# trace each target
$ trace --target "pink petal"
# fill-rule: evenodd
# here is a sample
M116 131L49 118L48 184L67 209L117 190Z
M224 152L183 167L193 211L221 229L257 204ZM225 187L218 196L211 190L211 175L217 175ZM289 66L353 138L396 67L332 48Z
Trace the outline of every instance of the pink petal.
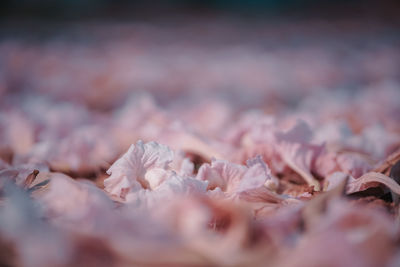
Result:
M351 175L355 178L358 178L365 173L372 169L372 166L361 155L353 153L352 154L348 153L342 153L337 156L337 161L342 171Z
M347 189L347 193L350 194L356 192L362 191L371 187L375 187L377 183L380 184L386 185L392 192L398 195L400 195L400 186L396 181L389 177L383 174L375 172L369 172L356 179L352 179L348 184Z
M164 178L157 178L157 174L163 176L164 172L161 170L166 170L168 166L173 160L173 152L167 147L154 142L150 142L145 144L141 141L137 141L136 145L131 145L128 151L111 166L107 172L111 176L104 181L105 190L113 195L121 197L122 189L131 189L139 183L146 188L150 187L149 182L146 178L146 173L151 170L160 169L160 171L154 171L151 173L147 174L147 178L151 180L152 185L155 186Z
M307 143L311 138L312 133L308 126L304 122L300 122L290 130L286 132L282 133L277 133L276 136L278 142L277 145L277 150L286 164L304 178L306 182L316 190L320 190L320 186L319 182L315 179L311 173L312 164L313 164L317 156L321 153L323 146L314 145Z
M201 180L205 180L209 181L209 186L212 188L217 187L221 188L224 192L231 193L237 190L243 176L247 169L245 166L232 163L222 160L217 160L213 159L210 166L208 163L201 166L197 175L197 179Z

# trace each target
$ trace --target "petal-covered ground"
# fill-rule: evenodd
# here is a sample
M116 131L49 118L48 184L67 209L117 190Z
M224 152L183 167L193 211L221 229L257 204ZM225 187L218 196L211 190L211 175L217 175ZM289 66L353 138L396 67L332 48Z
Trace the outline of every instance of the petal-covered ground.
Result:
M240 22L227 19L210 22L178 24L172 22L67 26L60 32L48 33L38 40L28 35L23 37L3 36L0 44L0 266L308 266L400 266L400 34L395 27L377 23L365 31L366 21L306 22Z

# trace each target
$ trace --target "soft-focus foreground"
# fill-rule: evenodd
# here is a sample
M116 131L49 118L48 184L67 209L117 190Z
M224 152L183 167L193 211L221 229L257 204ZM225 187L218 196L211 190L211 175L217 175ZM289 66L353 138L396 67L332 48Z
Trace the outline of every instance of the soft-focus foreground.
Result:
M230 22L217 20L210 22L179 24L173 23L69 26L60 33L45 34L39 41L28 36L2 38L0 46L0 266L340 266L400 266L399 198L400 188L400 40L395 29L378 23L370 25L365 21L338 21L333 24L307 22L297 23Z

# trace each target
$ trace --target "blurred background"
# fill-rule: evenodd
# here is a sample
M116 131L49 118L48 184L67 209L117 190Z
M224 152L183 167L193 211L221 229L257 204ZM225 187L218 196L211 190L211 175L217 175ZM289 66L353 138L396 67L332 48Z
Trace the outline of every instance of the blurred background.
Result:
M1 11L3 16L10 18L26 18L45 19L82 19L93 18L130 19L141 18L149 16L157 16L168 17L178 15L191 16L195 14L227 13L237 15L264 16L299 15L310 15L317 17L326 18L327 15L338 16L349 16L356 17L373 16L388 19L388 15L394 19L398 17L399 2L395 0L384 0L380 1L372 0L335 0L263 0L168 0L153 1L137 0L138 1L130 0L58 0L54 1L48 0L4 0L1 4Z
M117 106L134 91L144 91L151 94L160 105L167 104L173 100L198 101L204 98L223 99L244 108L257 107L273 109L280 105L293 106L307 95L325 90L359 90L372 87L398 86L400 65L399 1L392 0L372 1L350 0L346 1L286 0L248 0L206 0L202 1L167 0L163 1L93 0L21 0L17 1L3 0L0 4L1 16L0 39L0 94L11 98L13 94L44 94L53 98L84 103L88 107L100 110L109 110Z

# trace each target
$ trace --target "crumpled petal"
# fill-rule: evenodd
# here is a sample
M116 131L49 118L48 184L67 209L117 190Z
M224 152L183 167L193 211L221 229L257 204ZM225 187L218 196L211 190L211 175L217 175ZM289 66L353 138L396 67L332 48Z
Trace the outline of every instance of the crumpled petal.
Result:
M217 187L221 188L222 191L227 192L231 192L235 191L238 187L243 175L246 171L246 167L242 165L231 163L227 161L223 160L217 160L213 159L211 164L203 164L199 170L196 178L200 180L205 180L209 182L209 190Z
M165 175L168 166L173 160L173 152L166 146L153 142L143 143L143 141L138 141L135 145L131 145L128 151L109 168L107 173L111 176L104 181L105 189L108 192L113 195L123 198L126 190L130 190L140 185L145 188L153 187L157 185L161 182L162 178L158 177Z
M320 190L320 183L315 179L311 173L312 165L316 158L321 152L324 146L313 145L309 143L310 138L311 140L312 133L307 124L301 121L300 120L293 128L286 132L276 134L277 142L277 149L285 163L291 168L304 178L309 185L314 187L316 191Z
M279 181L276 177L271 174L271 171L260 155L257 155L255 158L249 159L247 161L248 170L245 173L239 186L239 191L245 191L248 189L252 189L257 188L263 185L274 191L279 185Z
M345 173L341 172L335 172L329 176L325 178L325 186L324 191L329 191L333 189L337 186L341 184L349 175ZM354 179L351 177L349 177L349 179Z
M259 153L263 158L271 167L274 173L284 173L287 166L300 175L310 186L314 186L314 190L320 190L320 183L315 179L311 173L316 161L323 151L325 145L318 145L311 143L312 136L312 132L308 125L302 121L298 121L293 127L286 131L282 131L275 121L268 117L262 120L249 129L247 134L243 134L242 141L243 148L240 160L246 159Z
M386 186L394 193L398 195L400 195L400 186L396 181L389 177L383 174L375 172L369 172L356 179L351 179L348 184L347 188L347 192L348 194L357 192L365 190L371 187L376 187L377 183L382 184Z
M318 157L315 162L313 170L321 176L326 177L338 171L346 173L356 178L371 170L372 166L368 160L363 156L358 153L342 152L329 152L323 151Z
M327 187L326 190L332 189L338 184L349 176L349 179L347 183L346 192L348 194L350 194L366 190L366 189L374 187L378 187L380 184L384 185L390 189L394 193L400 195L400 185L396 181L389 177L383 174L375 172L369 172L365 174L358 178L355 178L345 173L341 172L336 172L326 178Z
M174 158L173 162L168 166L172 167L170 168L182 176L193 176L194 174L195 169L195 165L190 159L184 151L180 150L176 150L175 152L174 150Z
M267 165L263 162L260 156L254 158L247 161L247 166L237 164L222 160L212 160L211 164L203 164L200 168L196 178L200 180L204 180L209 182L209 189L219 188L228 195L239 195L248 196L252 190L259 190L266 192L271 192L271 189L276 189L278 185L278 180L271 175L271 172ZM243 197L250 200L252 197ZM258 192L260 191L253 191Z
M349 174L355 178L359 178L362 175L370 170L371 170L372 166L360 155L355 153L342 153L337 156L337 161L339 166L342 171Z
M208 160L214 157L224 159L232 152L231 147L226 144L199 134L192 130L187 127L180 122L175 121L169 125L157 136L157 140L159 140L165 144L176 150L180 150L196 154Z
M184 177L180 176L173 171L169 171L166 178L156 187L152 190L146 189L142 189L135 191L129 192L126 196L126 201L130 206L134 206L140 209L144 209L161 205L166 201L168 201L178 196L184 196L200 194L204 194L207 189L207 182L202 181L189 177Z

